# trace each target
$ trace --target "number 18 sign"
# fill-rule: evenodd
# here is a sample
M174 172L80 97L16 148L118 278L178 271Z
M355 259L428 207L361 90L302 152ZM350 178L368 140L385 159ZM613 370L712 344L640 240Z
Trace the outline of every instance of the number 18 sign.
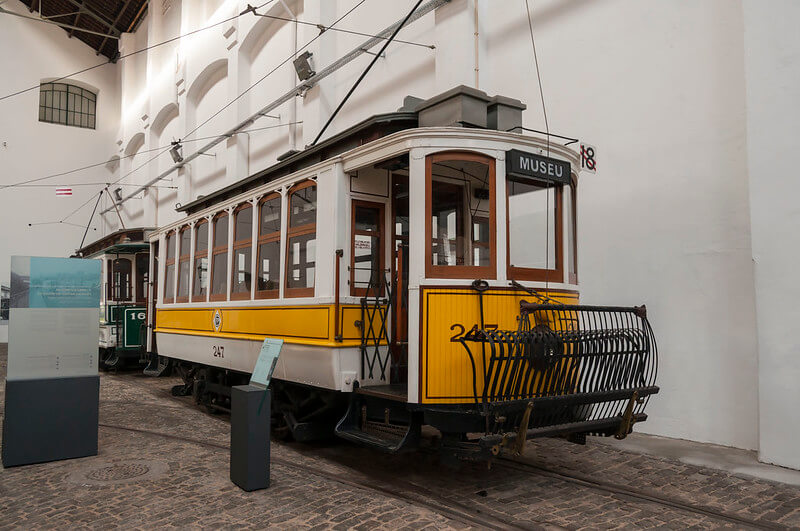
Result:
M580 167L581 171L596 173L596 153L597 151L595 147L582 141L580 144L580 158L581 156Z

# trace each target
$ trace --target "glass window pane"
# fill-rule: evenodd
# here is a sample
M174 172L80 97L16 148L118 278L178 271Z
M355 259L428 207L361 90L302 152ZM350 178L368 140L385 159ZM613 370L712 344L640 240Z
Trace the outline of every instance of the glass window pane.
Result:
M576 265L576 235L575 218L573 202L573 190L571 186L563 186L564 205L566 220L565 241L567 253L567 266L569 274L576 274L577 270Z
M167 299L173 299L174 297L175 264L171 264L166 266L165 277L165 286L164 297Z
M48 107L52 107L53 103L53 92L48 91L46 94L45 105Z
M371 280L378 283L380 273L380 239L376 236L356 234L354 237L354 247L353 251L354 259L354 269L353 280L355 288L368 288Z
M95 128L95 118L94 116L90 116L89 119L89 127L93 129Z
M166 240L166 246L167 260L173 259L175 258L174 233L170 233Z
M258 234L264 235L280 231L281 219L281 197L275 197L262 203L260 207L260 233Z
M195 253L197 254L201 252L207 251L208 239L208 223L203 223L199 225L196 225L195 232Z
M270 290L277 290L279 286L280 276L280 241L265 243L259 245L258 266L258 281L257 290L261 291Z
M252 207L248 206L236 212L235 219L235 226L234 228L235 232L234 241L250 240L252 237Z
M492 204L489 186L490 166L484 162L452 159L440 161L432 164L431 201L431 249L432 265L441 266L487 266L491 265L490 232L489 221Z
M509 258L511 267L543 269L554 269L556 264L555 241L555 190L541 187L531 184L508 181Z
M39 112L39 120L41 121L45 119L45 109L44 107L40 107Z
M228 215L215 219L214 234L214 247L227 246L228 236Z
M251 288L251 247L247 246L234 250L233 261L232 293L249 293Z
M222 252L213 256L212 266L213 270L212 279L212 294L217 295L222 294L226 294L227 290L227 252Z
M194 264L193 296L198 297L203 297L207 294L208 282L208 260L207 256L202 256L204 257L195 258Z
M67 111L63 110L62 110L60 111L59 112L59 123L66 124L67 122Z
M179 263L178 291L177 296L180 297L188 297L189 290L189 286L190 264L188 260L184 260Z
M83 113L87 113L88 115L89 109L88 100L85 98L81 98L81 109Z
M360 231L380 231L379 222L379 210L375 208L360 206L355 205L355 230Z
M316 184L302 189L298 190L291 194L290 203L291 214L290 221L290 227L295 227L316 223Z
M190 244L191 234L190 230L187 228L180 232L180 256L188 256L190 253L191 246Z
M46 108L45 111L45 121L50 122L52 121L52 111L50 108Z
M85 115L81 115L81 126L84 127L88 127L88 116L84 114Z
M46 98L45 96L45 92L43 91L40 92L40 97L39 104L41 105L45 105Z
M289 239L288 252L288 264L289 269L288 273L287 284L288 288L307 288L314 287L315 257L315 233L292 237Z
M95 102L91 100L89 102L89 113L93 115L94 113L95 115Z

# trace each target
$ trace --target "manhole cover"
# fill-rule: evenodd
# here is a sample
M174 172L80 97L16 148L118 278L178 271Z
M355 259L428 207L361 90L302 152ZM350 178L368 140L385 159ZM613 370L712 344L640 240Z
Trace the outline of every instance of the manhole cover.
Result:
M150 472L150 468L146 465L141 463L127 463L125 464L117 464L90 471L86 476L87 479L99 481L114 481L132 479Z
M88 467L84 467L69 474L67 481L80 485L104 486L114 484L157 479L164 475L168 469L167 463L160 461L150 461L138 460L136 461L124 461L108 463L93 463Z

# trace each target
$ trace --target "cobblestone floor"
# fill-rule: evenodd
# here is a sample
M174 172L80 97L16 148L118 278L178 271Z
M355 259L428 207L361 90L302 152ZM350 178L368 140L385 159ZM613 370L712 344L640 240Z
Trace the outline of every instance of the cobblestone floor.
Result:
M607 444L572 445L555 439L529 444L524 464L498 462L488 471L485 465L463 464L455 469L444 465L428 452L391 456L344 444L310 445L272 442L271 489L246 494L229 481L228 458L229 428L228 417L211 415L197 409L188 398L173 398L168 392L177 379L154 379L131 373L101 376L99 456L0 470L0 528L130 527L235 528L239 527L368 529L567 528L712 528L725 527L800 528L800 488L735 475L667 459L623 451ZM4 381L6 361L5 345L0 345L0 378ZM0 391L0 417L4 406L4 385ZM630 490L646 497L629 495Z

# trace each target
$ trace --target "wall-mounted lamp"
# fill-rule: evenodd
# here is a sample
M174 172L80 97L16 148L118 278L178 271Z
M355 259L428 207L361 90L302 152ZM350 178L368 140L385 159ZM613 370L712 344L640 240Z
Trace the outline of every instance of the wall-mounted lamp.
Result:
M175 163L179 163L183 161L183 158L181 152L181 145L180 140L170 142L172 143L172 147L169 152L172 158Z
M310 78L316 74L309 61L313 54L307 51L305 51L293 61L294 68L300 81L304 81Z
M114 194L115 198L118 202L122 201L123 197L122 199L121 192L122 188L117 188L114 190Z

